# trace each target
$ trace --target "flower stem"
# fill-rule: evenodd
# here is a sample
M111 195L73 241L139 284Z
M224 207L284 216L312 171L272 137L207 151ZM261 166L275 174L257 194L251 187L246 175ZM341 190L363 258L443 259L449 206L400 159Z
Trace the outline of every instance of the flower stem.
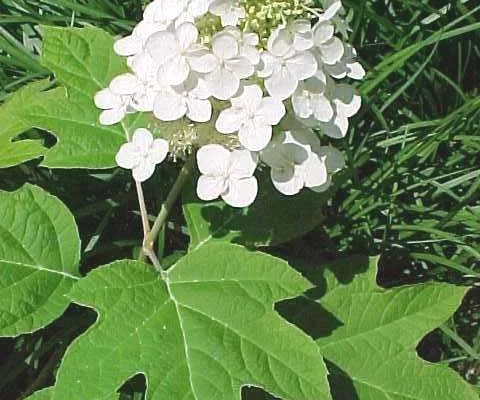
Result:
M148 218L148 214L144 197L143 189L141 183L137 181L135 181L137 194L140 210L142 222L144 237L144 238L147 237L150 232L150 224Z
M192 156L185 162L174 184L161 208L152 228L145 238L142 251L139 258L140 261L144 261L147 256L151 259L155 266L158 262L158 260L152 259L151 255L154 254L153 250L154 244L161 230L167 222L167 219L172 209L181 193L184 186L193 171L194 161L194 157Z

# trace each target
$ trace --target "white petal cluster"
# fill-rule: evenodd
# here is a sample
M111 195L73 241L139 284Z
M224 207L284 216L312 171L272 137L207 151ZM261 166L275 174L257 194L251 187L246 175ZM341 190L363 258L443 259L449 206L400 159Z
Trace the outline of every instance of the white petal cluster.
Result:
M324 9L305 17L259 19L249 24L252 13L248 0L154 0L145 9L143 18L130 35L115 41L114 49L117 54L126 58L130 71L114 78L108 87L97 93L94 103L101 109L100 122L106 126L121 122L128 114L139 112L151 114L153 118L168 124L183 121L194 129L199 126L230 139L204 142L196 154L201 175L196 192L201 199L212 200L219 197L234 207L249 206L254 200L259 189L254 173L260 163L270 167L273 185L284 195L293 195L306 188L316 191L326 190L331 183L331 176L345 164L341 153L330 146L321 146L318 132L334 139L343 138L347 133L349 121L360 109L362 99L349 84L340 80L361 80L365 74L354 48L338 37L347 33L347 24L342 25L344 10L340 0L320 0ZM156 165L164 159L168 150L168 141L153 138L149 131L141 130L134 133L131 142L123 146L117 156L118 165L133 170L134 178L140 182L150 177ZM250 30L259 21L285 21L281 25ZM285 0L278 9L288 8L289 0ZM204 27L212 20L210 30ZM172 140L169 147L178 148Z

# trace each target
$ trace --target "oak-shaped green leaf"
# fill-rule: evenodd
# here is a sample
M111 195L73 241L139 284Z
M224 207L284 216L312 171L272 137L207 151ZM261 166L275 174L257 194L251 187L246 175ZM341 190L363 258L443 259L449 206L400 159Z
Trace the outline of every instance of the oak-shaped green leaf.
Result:
M184 214L187 220L190 236L190 248L194 249L212 241L235 242L250 247L260 247L276 245L290 241L309 232L319 225L323 219L323 208L345 176L340 176L332 187L324 193L316 193L306 189L296 196L286 196L278 192L273 186L268 174L260 173L258 177L260 181L258 197L250 207L243 209L233 208L220 201L205 202L197 198L194 187L189 187L184 194L183 203Z
M27 185L15 192L0 192L0 336L12 336L34 331L57 319L70 303L65 295L79 278L78 266L80 254L80 242L74 218L61 202L38 187Z
M14 140L21 134L32 127L30 123L23 117L29 112L29 108L43 101L44 95L43 90L49 86L48 81L38 81L21 89L14 94L7 98L6 102L0 107L0 168L4 168L13 166L23 162L37 158L43 154L46 150L40 141L34 140Z
M286 298L298 296L310 287L309 283L283 261L265 254L250 252L240 246L219 243L206 245L188 255L173 266L163 278L149 266L133 261L122 261L97 269L76 285L70 294L73 301L96 309L99 315L97 323L93 326L70 347L59 370L55 387L43 393L39 399L60 400L97 400L110 398L127 379L139 373L145 374L147 381L147 400L240 400L241 386L250 385L260 386L282 398L290 400L325 400L330 398L325 366L319 349L312 339L280 317L274 310L274 303Z
M331 335L319 338L317 342L327 360L334 364L332 382L338 384L334 386L334 398L340 400L477 400L478 398L471 386L447 366L428 363L420 359L416 352L416 347L422 338L449 318L457 309L466 291L465 288L447 284L433 283L402 287L386 290L376 284L377 260L373 258L365 272L359 274L348 283L349 279L338 279L332 272L326 271L327 292L319 301L334 317L330 321L332 331ZM360 265L358 260L349 260L333 266L332 270L346 276L353 276Z
M57 144L51 149L44 149L39 145L29 151L33 153L27 157L18 157L8 162L3 162L0 154L0 167L12 165L44 154L43 165L52 168L109 168L115 166L115 154L126 139L126 133L130 133L137 127L146 126L145 115L139 114L127 117L122 123L115 126L103 126L98 122L100 113L94 103L94 94L106 87L115 76L128 71L125 60L115 54L113 50L113 38L103 30L95 28L64 28L44 27L44 39L42 57L42 63L54 73L58 84L63 85L51 91L39 92L40 85L35 83L26 87L25 93L15 104L22 102L15 114L15 122L0 128L0 141L3 136L9 140L24 131L34 127L48 131L58 138ZM6 103L0 110L0 122L6 117L11 107ZM16 147L21 142L15 142ZM34 92L36 96L29 96Z

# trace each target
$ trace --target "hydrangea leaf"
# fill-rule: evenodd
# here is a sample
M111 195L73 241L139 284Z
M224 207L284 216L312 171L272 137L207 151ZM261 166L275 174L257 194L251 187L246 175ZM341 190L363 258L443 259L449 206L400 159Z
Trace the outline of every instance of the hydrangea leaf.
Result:
M323 219L323 209L342 177L340 176L329 190L323 193L316 193L306 189L296 196L285 196L278 192L271 183L269 176L264 173L259 175L259 191L258 196L252 206L244 209L233 208L220 201L205 202L198 198L192 185L184 192L183 207L190 234L190 248L194 249L206 243L213 241L233 242L245 245L249 247L260 247L276 245L290 241L309 232L319 225Z
M45 152L45 148L40 141L34 140L15 140L17 136L32 127L30 123L24 119L24 115L28 112L29 107L42 101L44 97L43 90L47 88L49 84L47 81L38 81L21 89L9 97L0 109L0 168L10 167L39 157Z
M230 244L213 243L204 246L184 257L164 275L164 279L149 266L135 261L120 261L95 270L75 285L70 295L74 302L96 309L99 315L97 323L74 342L67 352L58 373L55 388L42 396L52 400L99 400L111 397L127 379L139 373L145 374L147 382L147 400L240 400L241 387L245 385L259 386L286 400L330 399L326 370L319 348L312 339L280 317L274 310L274 304L280 300L300 295L311 285L285 262L266 254L250 252L242 247Z
M334 399L383 400L393 399L404 400L450 400L454 399L473 400L478 398L471 386L447 366L428 363L419 358L416 352L416 346L425 335L443 323L455 312L466 292L466 288L442 283L430 283L412 286L407 286L386 290L376 284L377 266L377 259L371 259L368 267L361 273L354 275L361 265L358 259L349 259L325 271L327 291L320 301L324 308L334 316L329 323L327 319L322 322L325 330L331 329L332 333L316 340L326 359L333 363L332 374ZM338 273L336 277L331 271Z
M13 336L34 331L48 324L60 316L69 304L69 300L65 295L79 278L78 266L80 255L80 241L74 218L68 210L59 200L37 187L30 185L26 185L16 192L0 192L0 336Z
M22 132L34 127L48 131L57 137L58 141L54 147L48 150L44 149L37 144L34 155L28 157L12 159L8 164L0 159L0 167L13 164L44 155L43 165L52 168L108 168L116 166L115 155L126 139L126 132L131 133L136 127L146 126L148 117L139 113L128 117L120 124L113 126L102 126L98 121L100 113L93 101L96 92L108 86L112 78L128 71L125 60L115 54L113 50L113 38L103 30L95 28L66 28L44 27L44 35L42 63L54 73L58 83L64 86L48 91L39 93L40 84L35 83L26 87L24 94L38 93L35 97L19 94L22 104L15 113L16 124L8 124L0 129L0 141L3 135L9 140ZM8 103L0 108L0 118L8 118Z

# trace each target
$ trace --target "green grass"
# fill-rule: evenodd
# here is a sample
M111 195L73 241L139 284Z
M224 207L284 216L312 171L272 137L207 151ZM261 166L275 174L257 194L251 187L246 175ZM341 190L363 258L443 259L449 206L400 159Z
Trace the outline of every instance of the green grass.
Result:
M480 274L480 8L477 1L389 0L345 0L352 28L352 41L369 73L367 79L358 87L364 98L363 111L353 120L348 138L334 144L346 152L352 179L343 185L326 210L327 219L324 225L282 251L299 251L306 246L327 258L350 253L382 254L382 283L388 286L434 279L475 285ZM118 36L128 32L141 15L142 2L133 0L3 0L0 4L0 101L26 83L50 75L37 60L42 45L39 24L62 26L99 26ZM118 173L97 175L87 172L55 172L43 170L30 163L16 168L0 171L0 189L12 189L26 181L35 182L60 196L73 210L80 224L84 245L88 243L84 267L89 268L120 254L129 254L139 242L131 238L139 223L134 199L119 184ZM16 399L25 389L49 384L50 374L60 357L53 349L59 341L68 342L87 325L83 311L73 310L69 315L80 327L58 336L59 327L55 326L35 335L0 342L0 353L9 355L0 372L0 399ZM451 363L465 378L475 384L480 375L479 288L471 292L456 316L421 344L420 353L427 358ZM166 250L171 252L182 247L186 241L180 216L175 215L166 236ZM162 179L157 177L147 188L153 199L162 197ZM134 382L126 391L125 399L132 399L137 389ZM74 182L65 178L70 174L76 175ZM447 13L437 12L447 5Z

